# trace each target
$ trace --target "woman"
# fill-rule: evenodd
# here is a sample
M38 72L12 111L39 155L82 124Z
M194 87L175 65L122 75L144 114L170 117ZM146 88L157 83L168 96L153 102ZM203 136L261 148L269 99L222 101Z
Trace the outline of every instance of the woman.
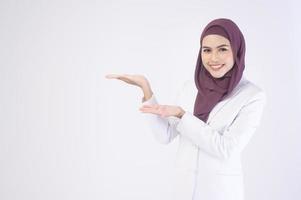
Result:
M107 75L107 78L115 78L140 87L144 93L143 103L140 109L143 113L152 113L147 116L154 134L158 141L166 144L172 141L175 137L179 135L179 145L176 162L175 191L173 199L214 200L244 200L243 181L243 172L241 164L241 153L258 127L266 99L265 93L258 87L243 77L245 53L245 43L243 35L237 25L231 20L222 18L211 21L203 30L200 41L201 45L195 71L194 84L189 82L184 86L176 106L158 104L148 81L144 76L136 75Z

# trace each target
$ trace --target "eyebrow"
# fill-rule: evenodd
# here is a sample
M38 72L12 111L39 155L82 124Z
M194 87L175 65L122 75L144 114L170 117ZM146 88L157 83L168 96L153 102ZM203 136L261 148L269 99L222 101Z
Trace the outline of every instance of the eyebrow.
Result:
M223 46L228 46L230 45L223 44L218 46L215 48L225 47ZM209 48L211 47L204 46L201 48Z

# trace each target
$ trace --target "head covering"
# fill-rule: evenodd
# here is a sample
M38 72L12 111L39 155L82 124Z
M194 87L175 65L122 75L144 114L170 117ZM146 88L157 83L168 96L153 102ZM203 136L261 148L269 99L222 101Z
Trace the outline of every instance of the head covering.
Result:
M206 123L209 115L209 114L216 104L221 101L230 94L233 89L237 86L242 77L245 66L245 42L244 37L238 26L232 21L224 18L220 18L212 21L205 27L202 33L200 41L201 45L198 56L195 72L195 83L198 91L194 106L194 115ZM230 42L234 58L234 66L223 77L219 78L215 78L204 68L201 56L202 48L202 41L204 37L211 34L215 34L220 35L228 39Z

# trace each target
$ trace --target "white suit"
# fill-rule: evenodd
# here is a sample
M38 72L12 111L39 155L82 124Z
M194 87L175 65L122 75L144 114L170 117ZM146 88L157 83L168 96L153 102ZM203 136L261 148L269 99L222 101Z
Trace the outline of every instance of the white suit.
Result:
M145 114L156 139L161 143L166 144L170 142L177 136L179 136L179 144L176 161L173 200L240 200L244 199L243 188L243 173L241 163L241 153L258 127L266 100L266 95L261 89L243 77L239 83L227 98L217 104L210 113L207 123L205 123L193 115L193 109L194 103L197 93L196 87L193 81L188 81L184 86L177 100L177 105L182 107L186 111L181 119L174 117L162 118L157 115L149 114ZM141 104L157 104L154 94L150 99Z

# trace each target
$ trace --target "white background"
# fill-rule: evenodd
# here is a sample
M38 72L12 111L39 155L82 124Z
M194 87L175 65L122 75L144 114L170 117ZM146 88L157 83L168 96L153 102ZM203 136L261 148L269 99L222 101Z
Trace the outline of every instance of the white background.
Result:
M171 190L170 183L172 169L177 147L177 140L168 145L162 145L156 142L139 111L142 95L138 88L130 86L116 80L108 80L103 77L108 73L128 73L143 74L147 76L160 103L171 105L178 89L185 80L193 78L199 45L200 34L207 23L213 19L222 17L229 18L236 22L244 34L247 48L245 76L266 91L268 99L261 125L243 153L243 162L245 174L246 200L266 200L299 199L301 195L301 137L300 130L301 90L300 49L301 39L299 5L297 0L281 1L217 1L213 0L197 1L152 0L146 1L58 1L17 1L1 0L0 5L0 200L93 199L114 200L125 199L168 200Z

